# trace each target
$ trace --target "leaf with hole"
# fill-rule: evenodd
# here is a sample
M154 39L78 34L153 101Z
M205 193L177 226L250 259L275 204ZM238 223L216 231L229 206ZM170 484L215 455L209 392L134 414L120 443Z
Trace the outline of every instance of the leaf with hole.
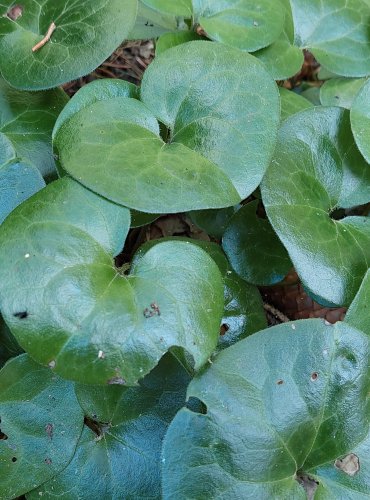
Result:
M356 216L342 217L340 209L349 208L370 201L370 170L358 151L351 132L348 111L340 108L310 108L283 121L274 158L262 184L262 195L267 214L273 228L286 248L293 263L305 287L319 299L339 305L348 305L354 297L369 266L370 256L370 218Z
M39 366L26 355L22 355L8 362L0 372L0 494L1 498L13 498L22 495L51 478L65 468L73 457L76 445L81 433L83 424L83 414L73 390L73 384L57 377L49 369Z
M272 155L279 118L279 98L276 86L260 62L248 54L210 42L196 41L168 49L153 62L146 71L141 88L141 101L121 97L97 102L77 112L58 129L53 139L63 169L88 188L115 202L143 212L156 213L171 213L197 209L220 208L234 205L254 191L260 182ZM162 139L158 120L162 125Z
M73 0L44 0L37 2L30 0L23 0L21 6L21 14L14 20L9 15L14 0L3 0L0 4L0 70L4 78L14 87L27 90L34 90L54 87L87 74L101 64L126 37L134 25L137 12L137 0L98 0L90 1L84 0L77 3ZM48 42L37 51L32 50L50 30L53 22L55 27Z
M326 492L324 498L359 498L369 492L369 426L368 401L369 383L368 370L370 359L369 338L361 332L343 323L328 327L322 320L303 320L276 326L252 335L220 353L211 365L190 383L187 393L188 399L197 398L203 403L205 409L202 413L181 409L171 424L165 438L163 454L163 498L226 498L230 499L251 498L285 498L304 499L307 495L297 479L305 474L319 483L319 491ZM350 475L338 469L338 463L351 453L358 457L360 468L355 475Z
M51 184L16 209L0 228L0 306L4 318L22 347L39 363L52 367L55 372L66 378L92 384L134 384L156 366L160 358L174 345L193 355L195 370L199 369L207 360L217 344L223 305L223 285L220 273L215 263L203 250L187 242L160 242L148 251L137 265L132 265L129 276L121 275L114 265L113 257L121 252L130 224L129 211L94 194L69 178L65 178Z

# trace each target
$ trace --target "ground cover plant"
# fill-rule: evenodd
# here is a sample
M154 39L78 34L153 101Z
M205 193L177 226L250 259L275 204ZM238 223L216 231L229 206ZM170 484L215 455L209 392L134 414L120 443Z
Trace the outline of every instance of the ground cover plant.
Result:
M370 217L370 45L368 0L180 0L0 1L0 499L28 498L256 499L362 499L370 496ZM124 40L153 39L156 52L139 85L120 79L102 78L83 85L71 99L61 87L95 70ZM293 287L299 287L299 299L315 305L304 320L302 311L278 310L265 299L285 291L281 304L287 304ZM304 68L315 69L316 77L302 83Z

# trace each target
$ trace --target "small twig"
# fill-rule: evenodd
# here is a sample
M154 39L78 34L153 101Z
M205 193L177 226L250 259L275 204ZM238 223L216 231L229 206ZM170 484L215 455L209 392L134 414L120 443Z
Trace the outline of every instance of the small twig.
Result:
M52 22L49 27L47 32L43 39L39 42L32 48L32 52L36 52L37 51L45 45L50 39L52 35L56 28L56 26L54 22Z
M288 317L276 308L271 305L267 303L264 303L263 306L264 309L271 314L281 322L283 323L292 321L288 318Z

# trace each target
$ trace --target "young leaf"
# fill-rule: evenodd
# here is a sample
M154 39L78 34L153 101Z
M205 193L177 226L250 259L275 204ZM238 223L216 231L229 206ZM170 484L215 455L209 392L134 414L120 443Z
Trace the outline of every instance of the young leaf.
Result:
M257 216L258 199L243 206L230 220L222 239L222 246L235 272L245 280L250 283L257 285L271 285L282 281L288 273L292 266L288 253L276 235L268 220Z
M221 276L215 263L204 251L189 243L179 242L165 242L157 244L144 255L138 265L133 265L129 277L119 274L114 266L113 257L120 252L130 224L128 210L99 197L67 177L51 184L13 212L0 228L0 259L3 264L0 268L0 304L4 317L21 346L37 361L52 368L65 378L93 384L134 384L154 367L165 352L174 346L180 347L193 356L196 370L207 361L217 344L223 304L223 286Z
M295 42L299 47L311 50L319 62L332 72L339 75L356 77L367 76L370 72L370 51L368 27L369 5L366 0L318 0L290 0L294 20Z
M353 102L365 81L364 78L355 79L343 78L333 78L325 82L320 89L320 100L322 105L327 106L339 106L347 109L351 109Z
M160 36L156 43L156 56L171 48L184 43L197 40L202 40L201 36L197 35L194 31L182 31L174 33L166 33Z
M0 223L21 203L45 186L45 183L39 171L35 166L19 161L14 160L1 166L0 167Z
M57 377L48 369L39 366L26 355L21 355L8 362L0 372L0 437L0 498L14 498L26 493L54 476L66 467L73 456L83 425L83 414L74 393L72 384Z
M0 78L0 132L5 135L12 145L17 156L29 161L40 170L43 176L48 177L55 175L55 164L51 147L51 134L56 118L68 101L67 95L60 89L56 89L45 92L20 92L9 86L4 80ZM2 160L2 152L0 152L0 165L5 162ZM0 16L0 26L3 21ZM19 73L24 75L23 71Z
M55 477L27 495L28 500L57 496L87 500L93 498L142 498L161 499L161 446L166 429L178 410L184 405L186 389L190 378L169 353L162 359L157 367L141 381L139 387L131 388L76 385L76 394L86 416L85 427L74 456L68 467Z
M137 0L106 0L82 1L77 3L73 0L60 1L44 0L40 4L30 0L23 0L21 14L16 20L6 15L14 4L13 0L3 0L0 6L0 70L3 76L10 84L19 89L30 90L44 89L54 87L87 74L101 64L126 37L134 25L137 11ZM53 22L55 27L50 40L39 50L32 50L44 37L51 28Z
M370 218L356 216L335 220L336 208L347 208L370 200L370 171L356 147L351 132L348 111L340 108L323 108L315 108L300 112L285 120L281 128L274 159L262 183L263 201L271 224L286 248L297 272L308 290L319 298L338 305L348 305L354 297L367 270L370 257Z
M370 358L368 337L361 332L343 323L328 327L322 320L304 320L276 326L253 335L220 353L210 366L190 383L187 394L188 399L197 398L203 403L205 411L199 413L184 409L180 410L170 426L165 439L163 454L163 496L165 500L175 498L284 498L305 499L306 495L296 476L306 474L318 482L326 494L325 498L357 498L368 493L370 486L368 395L370 387L368 373ZM353 476L338 470L341 460L350 454L355 454L361 467Z
M217 41L242 50L252 52L265 47L274 42L279 36L283 29L285 13L284 9L279 0L272 2L268 0L259 0L257 3L252 0L213 0L210 2L207 0L193 0L194 15L196 23L198 23L210 39Z
M369 139L370 125L370 108L369 104L370 92L370 79L363 86L357 95L352 105L350 114L352 130L358 147L367 162L370 163L370 143Z
M133 99L119 98L97 102L76 113L60 127L54 139L63 168L78 181L94 191L115 202L143 212L156 213L177 212L198 209L219 208L234 205L247 196L258 186L267 167L275 142L279 116L279 97L275 84L260 62L248 54L209 42L200 41L188 43L169 49L155 60L146 71L141 88L141 103ZM160 136L157 120L169 128L168 135L164 141Z

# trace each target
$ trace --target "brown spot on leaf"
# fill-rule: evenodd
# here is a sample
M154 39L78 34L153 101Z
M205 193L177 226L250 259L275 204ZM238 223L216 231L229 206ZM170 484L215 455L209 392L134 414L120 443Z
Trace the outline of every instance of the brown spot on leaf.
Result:
M360 470L360 464L358 456L352 453L350 453L344 457L336 460L334 464L336 468L342 471L348 475L352 477L353 476Z
M12 457L11 461L14 463L18 460L17 459L16 457Z
M317 380L319 375L318 374L317 372L313 372L311 375L311 381L315 381Z
M12 315L15 317L21 319L25 319L29 316L28 315L27 311L20 311L22 312L17 312Z
M7 440L8 438L8 436L0 430L0 440Z
M305 491L307 496L307 500L314 500L315 494L315 492L319 484L319 482L315 481L313 478L308 475L304 473L299 471L296 476L296 479L301 486L303 487Z
M109 385L125 385L126 383L126 381L121 377L117 377L119 376L115 377L114 377L108 380L107 383Z
M281 379L280 379L277 381L277 385L281 385L285 382Z
M44 460L47 465L48 465L52 464L52 460L49 458L45 458L45 460Z
M226 334L226 333L229 329L229 325L225 323L221 325L220 330L220 336L222 336Z
M15 5L11 7L6 14L7 15L5 16L14 21L21 17L23 13L23 6L19 5Z
M49 423L45 425L45 431L51 441L53 437L53 432L54 428L53 424Z

